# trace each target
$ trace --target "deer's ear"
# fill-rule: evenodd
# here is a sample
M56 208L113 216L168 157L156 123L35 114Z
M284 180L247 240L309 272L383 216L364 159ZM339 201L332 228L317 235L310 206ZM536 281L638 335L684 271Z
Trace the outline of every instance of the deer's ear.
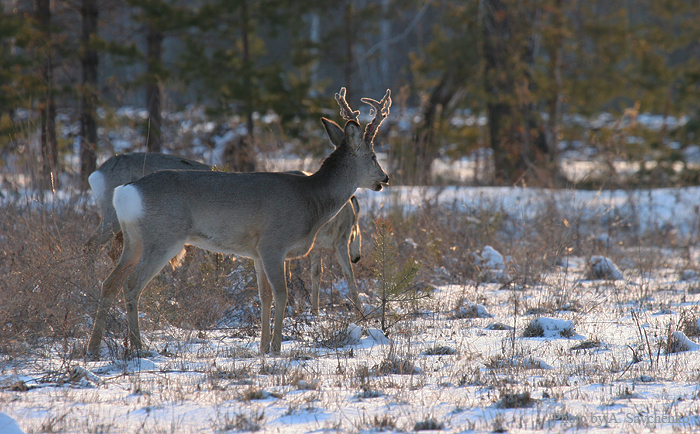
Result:
M363 132L359 124L353 120L346 122L344 135L346 143L353 149L359 149L364 142L363 137Z
M325 118L321 118L323 124L328 136L333 144L337 148L343 142L345 138L345 134L339 125L334 122Z

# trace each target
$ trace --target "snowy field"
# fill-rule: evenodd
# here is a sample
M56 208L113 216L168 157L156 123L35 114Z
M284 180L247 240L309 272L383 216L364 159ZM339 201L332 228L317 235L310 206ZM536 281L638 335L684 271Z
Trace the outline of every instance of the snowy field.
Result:
M66 357L63 344L49 343L31 357L17 357L0 350L0 434L52 432L91 433L302 432L563 432L696 432L700 427L700 357L698 311L700 293L698 240L700 188L641 191L558 191L512 188L423 188L393 187L382 193L358 192L366 216L421 213L428 206L480 226L487 215L511 222L500 227L500 238L513 241L508 253L486 245L466 255L480 273L473 279L458 279L443 269L427 270L432 296L411 306L397 306L397 314L404 314L385 337L373 320L354 318L350 312L324 311L317 318L307 314L287 315L281 356L259 356L259 322L252 336L231 327L200 331L167 326L143 333L151 351L144 358L125 360L105 345L101 362ZM565 234L591 239L600 250L573 255L566 248L544 271L528 272L517 247L520 239L533 236L534 222L546 213L555 213ZM377 305L375 282L367 279L358 282L367 304ZM654 234L662 240L658 245L629 243L629 239L650 239ZM333 290L346 288L336 281ZM321 303L331 290L326 286Z

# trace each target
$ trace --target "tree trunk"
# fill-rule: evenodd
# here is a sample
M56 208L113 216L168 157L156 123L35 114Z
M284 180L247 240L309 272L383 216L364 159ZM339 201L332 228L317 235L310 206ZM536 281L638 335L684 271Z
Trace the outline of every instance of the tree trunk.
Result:
M147 69L146 90L147 106L149 117L148 122L147 139L147 143L146 147L148 152L161 152L162 148L162 133L161 96L160 87L162 44L164 37L162 32L156 29L149 23L147 26Z
M443 113L445 109L459 92L459 83L455 76L455 70L447 70L443 75L439 83L433 90L422 112L422 119L410 144L411 148L404 151L401 160L402 168L400 172L404 183L419 185L431 184L431 166L438 154L440 144L436 138L436 132L440 127L440 123L444 117Z
M252 66L250 60L249 34L250 32L250 20L247 0L243 0L241 4L241 17L242 23L241 27L242 49L244 76L243 75L245 94L245 108L247 132L250 139L254 138L253 104L253 96L251 76L252 74Z
M41 157L42 169L40 185L40 189L56 189L58 180L58 151L55 121L56 114L53 90L53 71L51 21L51 11L50 0L36 0L36 17L46 42L43 64L41 70L41 78L45 87L39 102L39 109L41 129Z
M564 23L563 0L554 0L552 12L552 41L549 50L550 54L549 69L549 80L550 84L546 101L548 117L545 128L545 135L547 150L548 164L551 168L553 183L555 185L563 185L566 181L560 169L558 160L559 154L558 144L559 124L561 116L562 100L562 81L561 70L562 60Z
M253 150L255 146L254 125L253 115L254 109L254 96L252 80L253 68L250 57L250 35L251 31L250 22L250 13L248 7L248 0L243 0L241 4L241 18L242 22L241 29L242 46L243 66L244 94L247 135L233 142L226 150L230 170L241 172L251 172L256 170L256 163Z
M352 101L351 94L353 91L353 86L352 82L354 58L353 53L353 47L355 36L353 25L353 17L354 11L353 4L353 0L347 0L345 9L345 45L346 57L344 71L344 81L345 79L344 87L346 87L346 99L349 103Z
M535 14L516 3L505 0L485 0L483 25L484 81L487 98L487 113L491 147L493 151L496 183L511 184L521 181L528 170L537 168L536 163L542 163L547 152L544 130L541 126L532 95L534 84L531 74L534 56L534 45L532 35L532 18Z
M81 101L82 105L81 126L81 188L88 189L88 184L87 180L90 174L96 170L96 153L97 131L96 121L97 91L98 55L93 45L94 40L97 36L98 14L97 0L83 0L81 9L82 23L82 40L83 48L82 67L83 71L82 82L82 96Z
M499 0L485 0L483 29L484 33L484 73L485 89L487 96L487 113L491 147L493 151L496 183L507 183L512 181L521 167L520 152L513 139L512 108L507 99L514 94L512 73L506 64L507 47L505 45L509 35L510 27L504 4Z

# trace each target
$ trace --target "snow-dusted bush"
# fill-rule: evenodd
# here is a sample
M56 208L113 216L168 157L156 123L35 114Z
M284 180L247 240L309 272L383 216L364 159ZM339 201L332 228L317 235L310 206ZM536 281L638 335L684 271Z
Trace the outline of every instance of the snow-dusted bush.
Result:
M586 278L588 280L623 280L625 276L610 258L603 256L592 256L588 262Z
M566 320L554 318L540 317L532 320L528 325L523 332L523 337L534 337L557 338L562 337L569 338L575 335L574 327L571 320Z

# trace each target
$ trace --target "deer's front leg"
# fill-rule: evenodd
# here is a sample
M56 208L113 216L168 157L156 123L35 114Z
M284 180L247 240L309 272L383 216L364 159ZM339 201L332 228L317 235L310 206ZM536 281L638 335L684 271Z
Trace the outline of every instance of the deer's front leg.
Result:
M263 267L261 260L255 260L254 263L256 271L259 292L259 296L261 303L261 318L262 328L260 346L260 353L264 354L269 352L270 340L270 321L271 315L272 293L271 287Z
M273 254L268 256L263 256L262 260L264 272L267 278L268 284L275 301L275 315L273 332L272 334L271 353L275 354L279 354L281 350L282 334L284 314L286 309L287 295L286 279L284 273L284 255ZM268 313L270 308L268 304Z
M312 283L311 306L311 310L314 315L318 315L319 309L319 299L320 285L321 277L323 272L323 268L322 259L320 254L314 250L311 254L311 277Z

